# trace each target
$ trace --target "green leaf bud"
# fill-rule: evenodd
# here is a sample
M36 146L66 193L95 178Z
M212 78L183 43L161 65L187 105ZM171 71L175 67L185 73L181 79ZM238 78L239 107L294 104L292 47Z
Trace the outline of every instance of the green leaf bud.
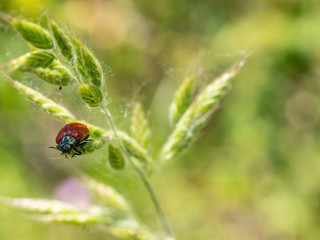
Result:
M90 83L95 86L99 87L101 86L102 78L102 70L100 62L95 58L92 52L88 50L88 49L84 44L74 37L73 36L72 41L75 50L75 54L77 55L75 62L78 70L82 76L82 80L86 83Z
M172 126L173 126L177 123L188 108L191 104L193 99L193 90L194 76L192 75L187 75L183 80L174 95L174 98L170 106L169 115L169 119Z
M21 20L13 18L10 18L10 22L14 28L23 38L26 41L36 48L45 49L49 49L53 48L53 43L50 35L48 31L43 28L39 25L26 20Z
M101 87L102 69L100 64L91 52L86 48L84 48L83 53L83 58L84 58L88 74L90 81L90 83L98 87Z
M12 69L13 70L28 70L39 67L43 67L43 68L47 67L52 63L55 58L56 57L52 54L48 52L44 51L33 51L35 52L30 52L24 55L23 55L16 59L11 60L10 64L9 65Z
M74 52L75 57L74 60L74 65L75 65L77 70L80 74L82 76L80 76L83 83L89 83L89 79L87 73L84 60L82 56L82 49L81 44L82 44L79 40L74 37L72 37L72 41Z
M133 106L131 122L130 130L132 135L140 145L146 149L148 149L150 143L151 131L149 127L148 120L142 106L140 102L135 102Z
M62 65L59 61L55 60L54 60L51 65L50 65L46 68L36 68L31 71L38 75L37 76L51 84L63 86L66 86L74 82L74 80L73 76L67 68Z
M49 25L50 23L50 28L54 38L63 56L67 58L69 60L71 60L72 56L72 46L71 42L68 37L64 32L58 25L58 24L51 20L50 19Z
M123 169L125 164L124 158L120 149L117 145L110 143L108 148L109 152L109 162L111 167L117 170Z
M82 84L81 86L80 84L79 91L80 95L85 103L86 103L91 107L96 107L100 105L102 101L102 94L99 88L86 84Z

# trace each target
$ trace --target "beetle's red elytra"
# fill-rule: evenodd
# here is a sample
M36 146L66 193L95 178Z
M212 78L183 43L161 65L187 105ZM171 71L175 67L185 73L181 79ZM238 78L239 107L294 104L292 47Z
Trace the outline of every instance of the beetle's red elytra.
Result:
M65 138L65 135L71 136L77 139L78 140L82 139L88 135L89 134L89 130L86 125L84 125L80 123L69 123L71 124L66 124L59 132L56 138L56 143L59 144L59 143L64 136Z
M59 144L55 147L50 147L60 150L66 157L66 154L72 154L72 158L75 155L81 155L84 151L84 147L87 143L91 141L89 138L89 130L86 125L79 123L69 123L71 124L66 124L58 133L58 134L56 138L56 143ZM82 149L82 152L79 150Z

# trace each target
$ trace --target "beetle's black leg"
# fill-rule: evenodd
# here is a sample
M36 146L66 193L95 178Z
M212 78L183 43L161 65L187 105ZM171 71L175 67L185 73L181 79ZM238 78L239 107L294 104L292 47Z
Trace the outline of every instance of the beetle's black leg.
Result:
M74 148L74 151L77 152L73 154L75 155L81 155L82 153L76 148Z
M76 148L77 147L80 147L83 151L84 152L85 151L83 146L87 143L85 142L84 142L77 144Z
M83 151L84 153L85 150L83 146L88 142L86 141L87 142L82 142L78 144L77 143L77 147L80 147Z
M84 151L85 153L85 150L83 146L88 142L92 141L92 139L88 139L90 135L89 134L87 135L82 139L78 140L78 141L75 145L73 149L74 151L74 155L81 155ZM82 152L76 147L80 147L83 152Z
M82 139L81 140L80 142L84 142L89 141L88 139L90 135L89 134L87 135ZM91 140L90 139L90 141L91 141Z
M85 145L87 142L82 142L78 144L77 143L77 147Z
M93 140L91 139L87 139L91 136L89 134L87 135L82 139L80 140L78 146L81 144L83 145L87 143L87 142L91 142Z
M89 136L90 137L89 133L84 139L84 140L88 140Z

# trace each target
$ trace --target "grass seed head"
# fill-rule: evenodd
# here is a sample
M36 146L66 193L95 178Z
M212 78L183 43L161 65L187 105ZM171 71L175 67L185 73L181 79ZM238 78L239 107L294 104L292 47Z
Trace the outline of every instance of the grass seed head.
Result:
M10 18L10 22L13 27L22 37L27 43L31 44L31 46L41 49L49 49L53 48L53 42L50 33L39 25L29 21L20 19Z
M193 88L194 76L192 75L187 75L183 80L178 88L175 93L174 96L173 100L170 106L169 113L169 119L172 127L173 126L179 121L179 120L184 113L190 105L193 99Z
M219 102L225 95L227 91L231 86L231 81L245 63L245 58L237 63L219 77L213 81L203 89L191 104L182 116L176 125L172 133L169 137L167 141L164 145L161 151L159 156L160 162L164 163L169 161L178 156L182 152L189 147L192 142L196 139L202 127L207 121L209 117L217 108Z
M130 130L132 135L140 145L146 149L150 148L149 147L151 135L151 131L149 127L148 121L146 117L145 113L140 102L135 102L133 106L131 122Z
M108 158L110 166L114 169L119 170L123 169L125 165L125 160L123 156L123 154L121 150L116 144L110 143L109 144L108 148L109 154Z
M65 58L70 61L72 58L72 44L69 38L59 26L59 25L52 20L50 18L49 23L49 27L56 42L60 51Z
M95 86L94 86L87 84L81 84L79 87L79 91L80 95L84 102L88 104L91 107L96 107L100 105L102 103L103 97L101 92L100 89Z

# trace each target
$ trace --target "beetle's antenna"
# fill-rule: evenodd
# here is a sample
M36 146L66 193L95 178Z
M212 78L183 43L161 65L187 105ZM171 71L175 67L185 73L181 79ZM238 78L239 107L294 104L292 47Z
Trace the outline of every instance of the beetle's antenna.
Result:
M50 146L47 148L52 148L58 150L60 150L56 147Z

